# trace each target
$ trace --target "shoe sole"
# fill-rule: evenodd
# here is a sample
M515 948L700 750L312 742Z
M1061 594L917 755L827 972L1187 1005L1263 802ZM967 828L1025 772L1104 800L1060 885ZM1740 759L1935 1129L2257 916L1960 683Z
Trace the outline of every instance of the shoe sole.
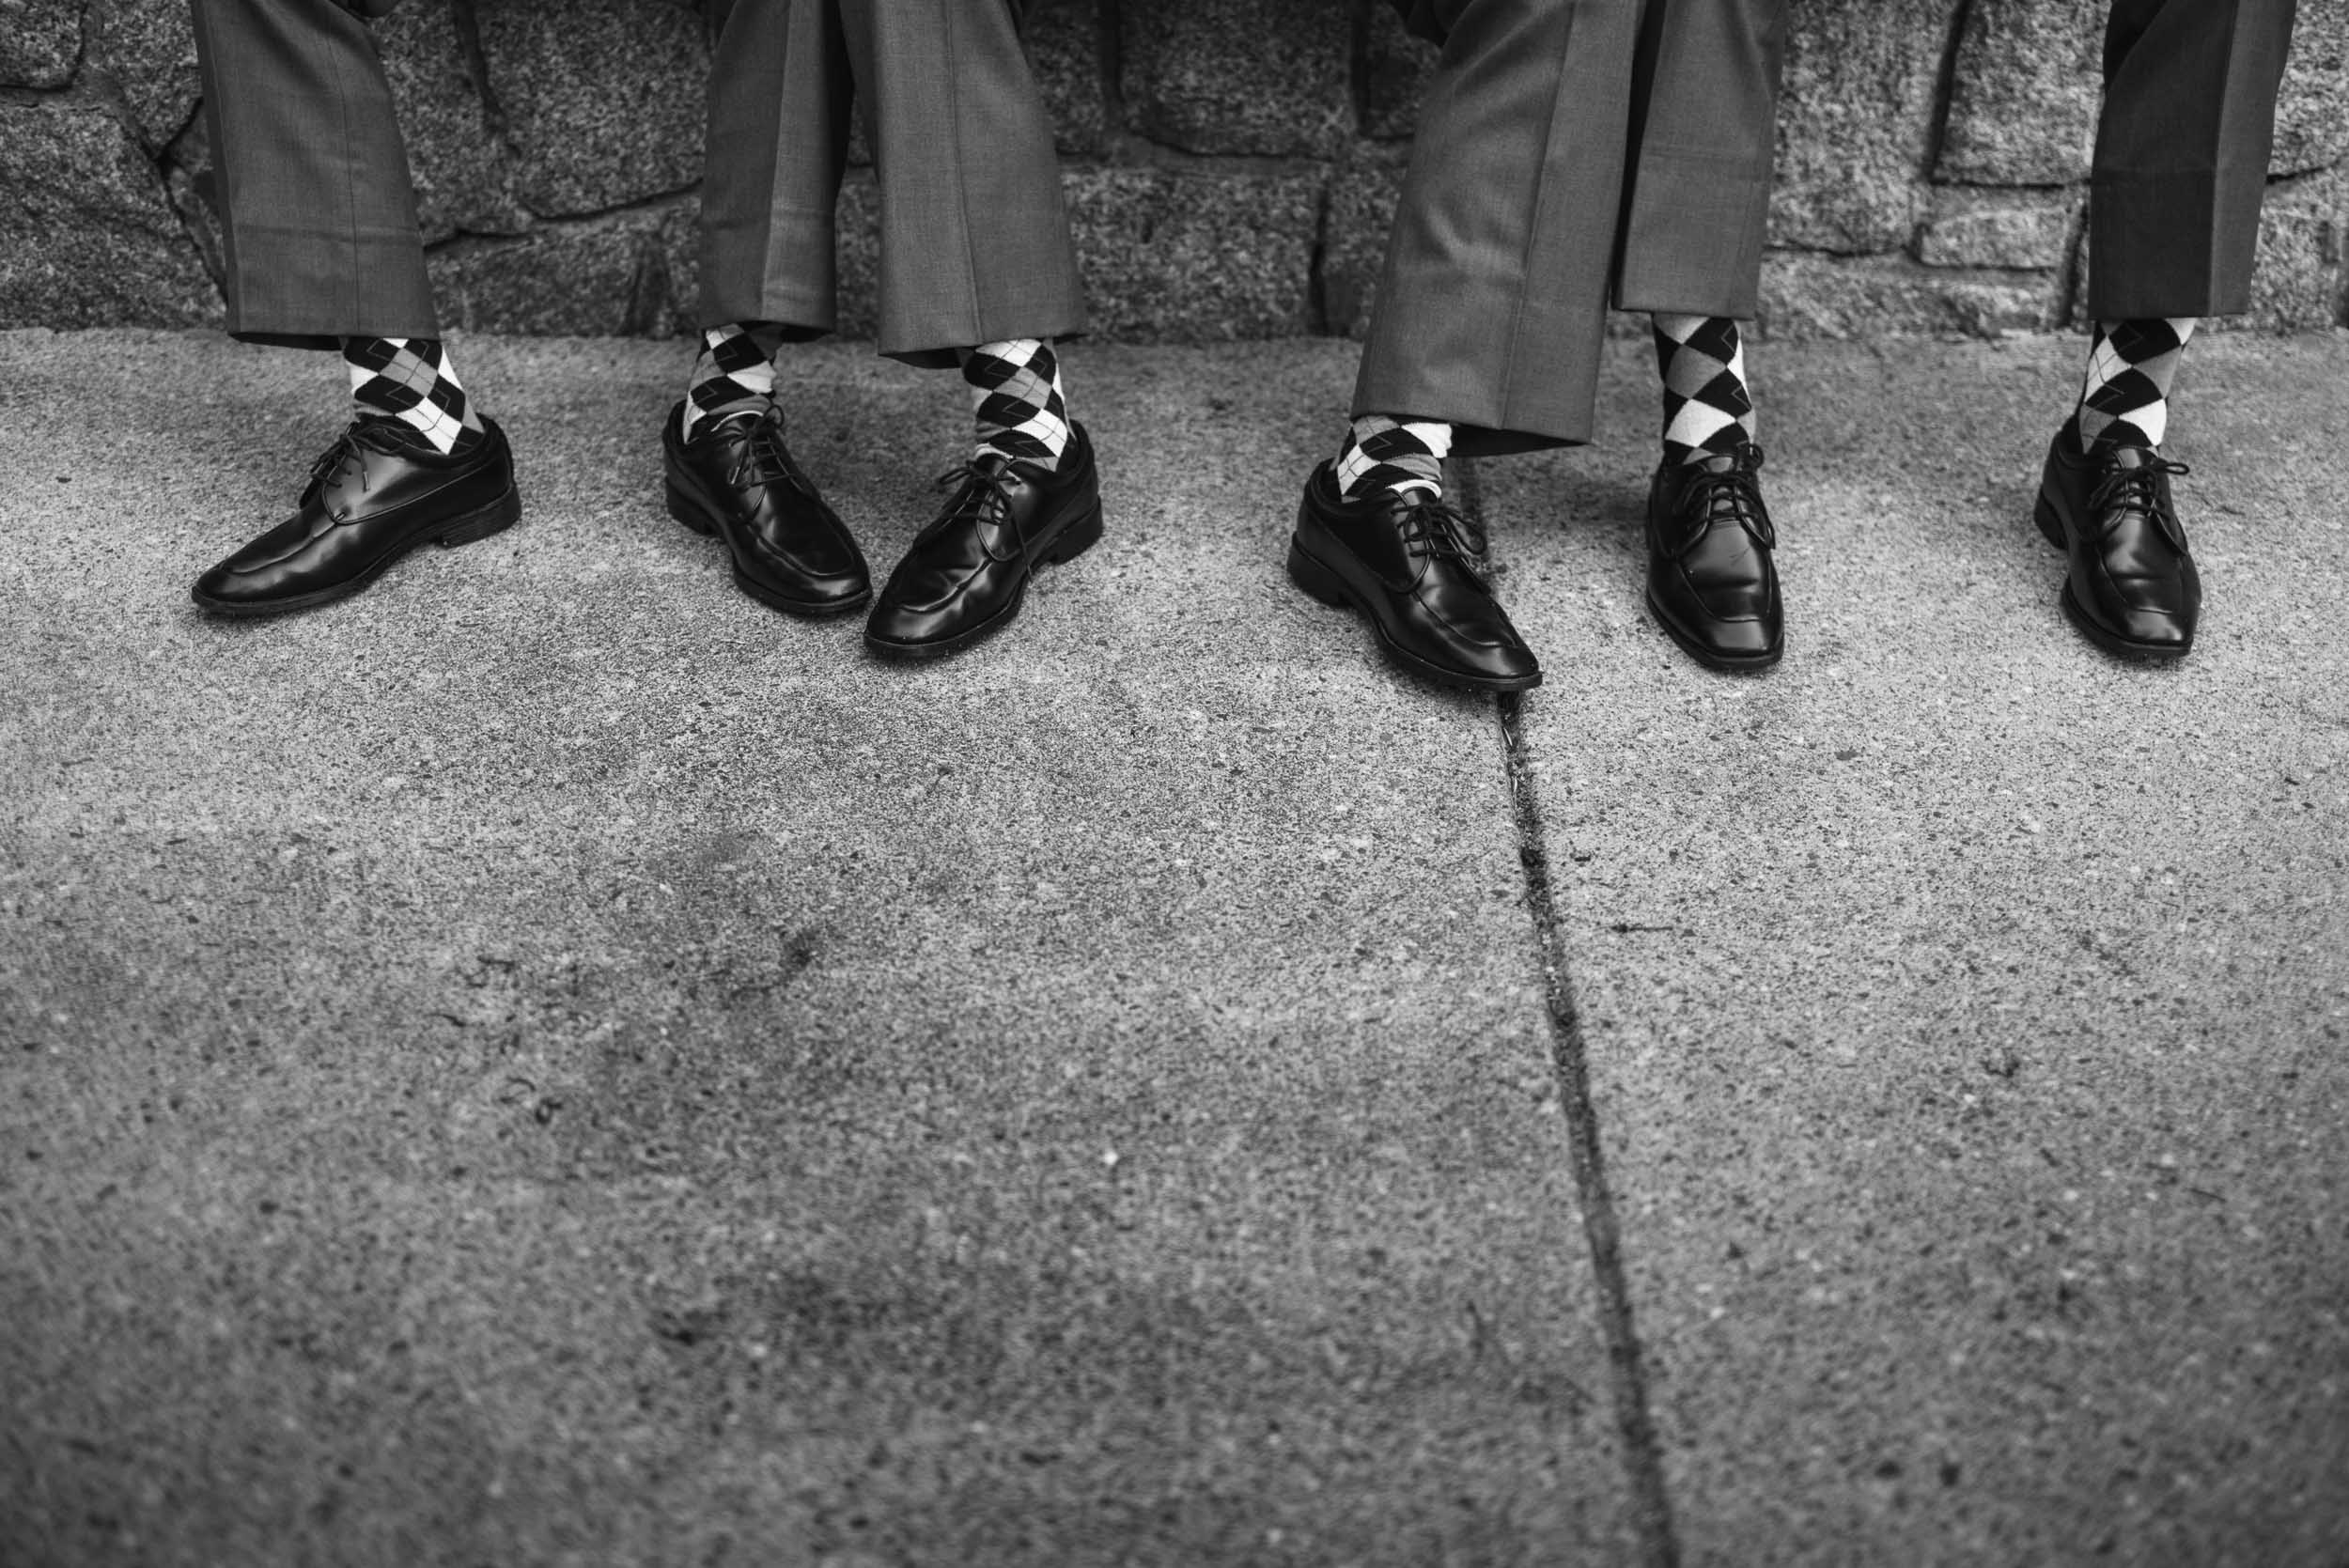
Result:
M1666 614L1652 592L1642 595L1647 610L1659 628L1690 658L1706 668L1724 673L1754 673L1775 666L1782 658L1784 650L1783 629L1770 646L1757 655L1728 655L1712 648L1689 635Z
M947 656L992 634L1015 619L1024 601L1024 595L1037 567L1068 563L1099 542L1104 533L1104 511L1097 497L1087 510L1065 527L1033 563L1005 606L989 618L948 638L922 643L906 643L879 637L867 629L865 644L874 654L894 661L916 662Z
M1453 689L1499 693L1518 692L1538 687L1544 679L1539 670L1528 676L1501 677L1478 676L1436 664L1392 643L1376 613L1356 594L1343 575L1309 552L1292 537L1285 567L1292 581L1310 597L1326 605L1361 613L1369 621L1377 640L1387 658L1423 678Z
M2067 572L2059 596L2060 606L2076 629L2101 649L2115 656L2151 661L2166 661L2179 658L2191 651L2191 638L2183 644L2147 644L2120 636L2094 620L2075 597L2068 572L2069 551L2060 516L2042 492L2034 506L2034 522L2048 543L2067 558Z
M735 584L747 596L772 608L804 618L830 618L862 607L871 601L871 587L854 596L836 599L815 601L793 598L754 580L742 570L730 547L725 547L717 520L701 499L679 488L673 480L664 483L667 514L694 535L718 539L726 551Z
M518 488L510 487L496 502L419 533L342 583L287 598L263 602L217 600L192 590L190 598L207 613L228 618L257 618L294 613L324 606L357 595L419 545L428 542L448 550L481 541L508 529L520 519L521 509Z

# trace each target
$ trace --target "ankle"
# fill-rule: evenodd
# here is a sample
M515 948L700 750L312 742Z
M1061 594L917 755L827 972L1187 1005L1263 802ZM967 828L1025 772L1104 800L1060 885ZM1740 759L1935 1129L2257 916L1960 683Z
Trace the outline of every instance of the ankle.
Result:
M1356 502L1380 490L1419 491L1439 500L1444 490L1444 463L1453 443L1454 428L1448 422L1404 419L1377 413L1361 415L1353 420L1331 472L1342 501Z
M1051 345L1036 338L1001 340L972 348L964 354L960 370L972 394L975 425L974 459L990 455L1056 473L1071 444L1072 428L1056 353Z

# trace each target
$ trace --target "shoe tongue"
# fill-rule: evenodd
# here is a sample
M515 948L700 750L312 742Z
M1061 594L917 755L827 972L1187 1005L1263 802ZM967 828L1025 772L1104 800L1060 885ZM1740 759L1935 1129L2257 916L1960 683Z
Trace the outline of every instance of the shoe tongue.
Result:
M2112 460L2115 466L2129 469L2144 467L2148 464L2151 455L2142 448L2123 445L2112 448Z
M1690 466L1711 474L1728 474L1735 471L1738 465L1736 456L1733 453L1716 453L1692 461Z
M429 448L429 442L423 431L402 420L385 416L370 415L355 420L352 432L365 443L383 452L403 451L419 447Z

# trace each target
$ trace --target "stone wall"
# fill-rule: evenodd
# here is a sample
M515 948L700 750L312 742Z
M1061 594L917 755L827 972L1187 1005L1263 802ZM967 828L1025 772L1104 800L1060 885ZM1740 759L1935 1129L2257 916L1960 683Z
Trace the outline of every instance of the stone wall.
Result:
M1033 52L1059 129L1072 209L1100 333L1128 340L1206 340L1360 331L1430 50L1406 37L1377 0L1031 0ZM2102 0L1797 0L1763 331L1785 336L1897 331L1983 334L2061 326L2075 316ZM693 288L692 229L710 14L727 0L412 0L381 24L447 317L472 329L531 333L671 334L689 322ZM186 0L0 0L0 326L216 323L220 262ZM2281 115L2252 325L2289 332L2349 324L2342 252L2349 213L2349 0L2306 0ZM843 269L852 323L870 324L873 266L869 175L860 170L844 194Z

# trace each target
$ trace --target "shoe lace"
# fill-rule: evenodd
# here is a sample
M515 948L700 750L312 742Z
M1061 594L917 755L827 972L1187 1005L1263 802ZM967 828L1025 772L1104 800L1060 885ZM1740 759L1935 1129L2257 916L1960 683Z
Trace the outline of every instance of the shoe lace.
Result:
M975 458L964 459L937 476L932 488L941 491L955 491L954 499L941 514L923 529L915 543L926 542L965 519L975 525L990 520L1007 527L1014 548L1000 555L988 542L985 533L979 535L980 547L991 562L1005 564L1025 555L1027 545L1017 511L1011 506L1011 478L1006 462Z
M2089 508L2090 517L2101 520L2100 536L2110 532L2125 515L2134 514L2149 518L2167 530L2175 523L2163 503L2160 481L2164 475L2185 477L2192 473L2190 465L2162 458L2157 452L2142 450L2142 461L2131 467L2112 462L2092 493Z
M1408 556L1455 561L1482 581L1483 567L1489 547L1487 536L1480 524L1435 493L1416 487L1401 493L1401 536Z
M780 412L771 410L758 417L745 436L727 478L728 486L739 490L770 483L795 481L797 474L784 442Z
M370 418L358 420L343 431L313 463L304 488L340 489L350 468L355 467L363 492L370 487L365 461L353 464L349 460L366 451L391 455L406 446L405 427L396 421Z
M1684 480L1681 508L1700 525L1688 530L1682 554L1703 538L1716 522L1727 521L1742 528L1765 548L1775 548L1776 540L1757 476L1766 458L1762 447L1749 442L1735 450L1730 466L1720 469L1693 464Z

